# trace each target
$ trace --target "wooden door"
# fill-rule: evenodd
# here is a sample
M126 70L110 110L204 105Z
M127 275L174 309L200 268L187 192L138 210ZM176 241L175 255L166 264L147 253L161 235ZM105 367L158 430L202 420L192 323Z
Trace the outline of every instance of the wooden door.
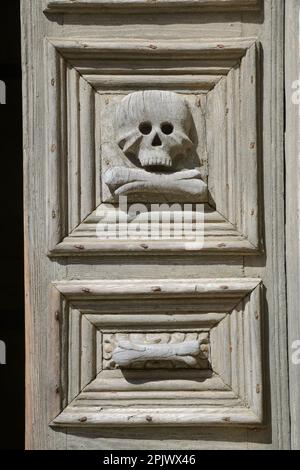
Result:
M27 381L27 447L37 449L272 449L290 447L284 256L284 146L283 83L284 5L283 0L158 0L154 3L141 0L26 0L22 2L23 45L26 279Z

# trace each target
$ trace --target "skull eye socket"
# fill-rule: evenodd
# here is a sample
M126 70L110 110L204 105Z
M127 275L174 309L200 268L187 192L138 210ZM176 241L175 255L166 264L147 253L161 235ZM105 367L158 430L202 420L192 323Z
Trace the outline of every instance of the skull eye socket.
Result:
M147 135L151 133L152 129L152 124L149 122L143 122L139 125L139 129L140 131L143 135Z
M165 122L161 124L161 128L162 132L166 135L168 135L172 134L173 130L174 130L174 126L170 123L169 122Z

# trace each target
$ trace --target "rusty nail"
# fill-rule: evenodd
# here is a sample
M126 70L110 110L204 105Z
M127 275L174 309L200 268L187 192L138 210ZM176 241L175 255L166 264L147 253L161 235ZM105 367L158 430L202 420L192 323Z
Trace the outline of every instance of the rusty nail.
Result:
M161 292L162 288L161 290L161 287L157 286L153 286L152 288L151 286L151 290L154 292Z

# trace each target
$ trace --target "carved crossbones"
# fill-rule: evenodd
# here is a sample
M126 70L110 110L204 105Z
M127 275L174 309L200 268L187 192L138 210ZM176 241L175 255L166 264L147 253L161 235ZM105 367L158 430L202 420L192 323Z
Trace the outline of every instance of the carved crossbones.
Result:
M116 167L108 170L105 174L104 180L112 192L117 196L141 192L142 193L149 192L159 194L182 194L186 196L196 196L199 202L205 201L207 194L207 185L201 179L199 171L195 169L179 171L174 173L168 174L155 173L140 169L125 167Z
M121 367L128 367L146 360L155 361L172 361L181 362L190 367L196 366L197 362L196 357L201 353L200 342L196 340L176 344L135 344L131 341L121 340L118 345L113 354L113 361Z

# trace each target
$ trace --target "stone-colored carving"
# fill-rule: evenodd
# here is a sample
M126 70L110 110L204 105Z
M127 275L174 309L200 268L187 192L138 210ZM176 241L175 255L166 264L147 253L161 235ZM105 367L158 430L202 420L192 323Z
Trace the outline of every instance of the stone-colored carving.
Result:
M106 369L122 368L131 369L140 369L179 368L188 368L209 369L209 355L208 334L204 332L202 333L192 333L176 332L174 333L120 333L104 335L103 368Z
M174 92L152 90L136 92L128 95L119 103L116 109L115 123L117 143L131 163L137 167L112 168L107 171L104 177L105 182L115 196L136 193L174 194L197 197L200 202L207 200L207 185L202 181L199 169L193 168L192 157L195 146L192 136L193 130L193 118L190 110L185 100Z

